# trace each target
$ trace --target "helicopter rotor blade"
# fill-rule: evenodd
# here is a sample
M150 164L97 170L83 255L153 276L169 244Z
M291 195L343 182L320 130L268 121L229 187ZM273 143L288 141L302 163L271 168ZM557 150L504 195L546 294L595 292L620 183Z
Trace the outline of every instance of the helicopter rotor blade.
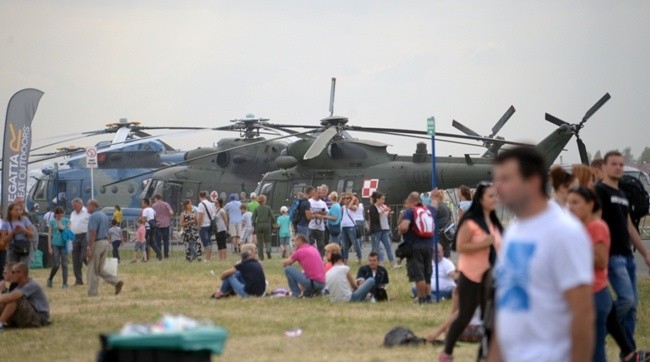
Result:
M611 98L611 94L607 93L597 101L585 114L580 124L581 127L595 112L596 112Z
M98 131L88 132L82 135L78 134L74 137L70 138L68 138L47 144L32 148L31 151L36 151L49 147L68 142L83 138L104 134L105 133L102 129L102 131Z
M430 137L416 135L412 135L396 133L387 132L384 134L402 137L426 140L430 141ZM440 142L470 146L483 148L484 146L483 145L467 143L463 142L448 140L444 139L436 138L436 142Z
M467 135L479 137L481 137L481 135L471 129L470 128L455 120L452 120L452 126Z
M497 136L496 135L512 116L515 112L516 111L513 105L511 105L508 109L502 116L492 129L492 133L488 137L493 138L491 137Z
M388 144L381 142L372 140L352 139L351 141L355 143L361 144L373 147L385 147L389 146Z
M333 116L334 110L334 100L335 94L336 78L332 76L331 83L330 102L329 106L330 116Z
M580 157L582 165L589 165L589 159L585 144L584 143L581 138L577 137L576 139Z
M222 150L220 150L182 161L171 165L159 168L133 176L121 179L104 185L106 187L114 185L122 182L127 181L141 177L159 171L182 165L198 160L206 158L213 157L223 152L227 152L251 146L263 144L272 141L280 140L294 136L298 136L303 135L314 132L313 129L309 131L301 132L294 135L285 135L275 138L248 143Z
M332 139L338 132L336 127L329 127L322 132L306 152L303 157L304 160L308 160L317 157L327 146Z
M545 120L554 124L559 127L563 126L564 125L570 126L570 124L548 113L545 113Z

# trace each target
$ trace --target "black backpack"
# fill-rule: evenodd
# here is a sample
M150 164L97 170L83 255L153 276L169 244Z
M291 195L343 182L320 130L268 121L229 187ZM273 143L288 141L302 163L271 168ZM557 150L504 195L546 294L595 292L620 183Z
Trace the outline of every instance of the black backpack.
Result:
M420 345L426 343L426 339L418 337L410 330L404 327L395 327L388 332L385 336L383 346L388 348L396 346L409 345Z
M650 196L639 179L629 175L624 175L619 181L619 188L625 195L629 203L630 216L634 225L638 228L640 220L647 215L650 210Z

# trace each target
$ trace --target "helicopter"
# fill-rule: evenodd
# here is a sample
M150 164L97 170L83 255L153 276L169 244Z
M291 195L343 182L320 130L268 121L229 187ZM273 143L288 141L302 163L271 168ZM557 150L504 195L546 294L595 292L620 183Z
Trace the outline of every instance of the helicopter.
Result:
M95 196L101 204L108 205L118 204L127 207L139 207L140 203L139 196L147 182L145 178L135 179L128 183L108 189L97 185L127 177L140 172L179 162L184 159L184 152L176 150L158 138L143 131L145 129L161 129L169 127L142 127L139 122L131 122L123 118L119 122L107 124L106 128L102 130L86 132L70 135L59 136L67 139L31 149L36 150L80 138L108 133L116 133L112 141L103 141L96 144L98 151L98 168L94 171L95 185ZM27 206L32 210L36 204L40 213L60 205L69 210L71 200L78 197L84 200L91 198L90 170L86 168L85 149L80 147L61 147L55 153L35 154L41 158L30 161L30 163L42 163L39 176L31 175L33 182L27 197ZM65 160L57 160L63 156Z
M199 148L186 153L184 162L175 166L166 167L155 172L141 196L150 198L159 193L174 209L179 209L184 199L196 199L200 190L211 190L211 197L215 202L218 197L225 199L227 194L251 191L256 187L259 180L264 173L278 169L274 161L285 149L296 132L278 127L272 127L268 125L269 119L257 118L250 113L244 118L231 120L232 125L226 128L240 132L239 138L222 138L215 147ZM267 140L261 136L261 130L268 130L274 133L283 132L284 135L276 139Z
M416 144L415 153L411 156L394 155L387 152L387 145L376 141L358 140L350 137L348 131L358 131L376 134L390 134L411 137L415 135L427 135L426 131L354 126L350 126L346 117L333 116L332 96L330 102L330 116L321 120L317 138L300 140L289 145L284 155L275 161L281 169L265 174L255 191L259 195L266 195L270 201L269 206L276 210L291 203L294 197L308 186L325 185L332 191L357 193L362 199L368 199L374 191L381 190L386 196L386 204L401 204L408 193L414 190L429 190L432 184L431 157L424 142ZM514 111L512 106L493 129L493 134L488 137L451 135L437 132L435 136L472 139L482 141L489 151L483 157L473 158L467 154L463 157L436 157L436 175L438 188L443 189L455 188L463 184L474 185L481 181L492 179L492 158L501 146L516 143L493 138ZM610 94L606 93L587 112L579 123L571 124L547 114L545 119L558 127L534 147L544 154L548 167L555 161L573 136L577 139L579 152L583 163L589 162L585 146L579 135L587 120L610 99ZM314 128L314 126L294 125L278 125L283 128Z

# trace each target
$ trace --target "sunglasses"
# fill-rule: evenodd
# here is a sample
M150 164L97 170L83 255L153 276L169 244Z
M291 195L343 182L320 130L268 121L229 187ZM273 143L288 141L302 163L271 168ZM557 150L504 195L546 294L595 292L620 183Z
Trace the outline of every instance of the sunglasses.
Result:
M487 181L483 181L478 183L477 188L480 187L490 187L494 185L491 182Z

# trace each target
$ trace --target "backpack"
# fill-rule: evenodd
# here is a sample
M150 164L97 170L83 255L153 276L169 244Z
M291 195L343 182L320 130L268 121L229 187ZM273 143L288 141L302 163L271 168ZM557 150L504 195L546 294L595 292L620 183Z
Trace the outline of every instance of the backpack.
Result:
M385 336L383 346L390 348L395 346L410 345L418 345L423 344L427 341L423 338L417 337L412 331L404 327L395 327L388 332Z
M413 208L413 215L412 232L417 236L421 238L427 239L433 237L435 228L434 223L434 218L429 208L424 206L420 204L414 207Z
M637 226L641 218L645 217L650 210L650 196L639 179L629 175L624 175L619 181L619 188L625 195L629 203L629 214L635 226Z

